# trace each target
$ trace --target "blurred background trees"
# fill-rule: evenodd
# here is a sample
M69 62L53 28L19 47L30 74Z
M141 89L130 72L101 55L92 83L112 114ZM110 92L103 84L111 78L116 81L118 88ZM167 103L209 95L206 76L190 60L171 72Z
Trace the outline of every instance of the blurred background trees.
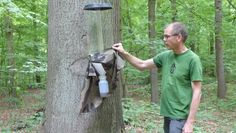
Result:
M227 85L224 87L225 82L233 82L236 78L236 71L235 67L236 63L235 45L236 41L236 2L231 0L222 1L221 6L217 6L214 1L210 1L200 0L196 1L192 0L171 0L167 1L163 0L151 0L147 1L143 0L138 1L132 0L121 0L121 21L122 41L128 51L141 58L146 59L164 50L165 50L162 39L163 27L167 24L173 21L180 21L184 23L188 26L189 33L189 37L187 41L187 46L201 56L204 73L204 83L217 82L224 85L218 85L218 94L222 88L226 92ZM47 0L30 1L22 0L18 1L12 0L2 0L0 3L0 65L0 94L16 97L18 92L27 88L45 88L46 79L47 57ZM150 81L148 72L140 73L128 64L124 70L124 77L127 85L132 84L132 85L145 84L149 85ZM215 18L217 13L223 16L220 18ZM220 45L221 52L218 56L219 50ZM217 72L220 79L217 80ZM220 23L218 19L222 19ZM217 69L221 69L220 73ZM221 7L221 10L216 10Z
M45 86L46 73L47 49L47 0L37 0L30 1L22 0L18 1L12 0L0 0L0 28L1 26L0 35L0 95L8 95L16 97L18 92L27 88L44 88Z
M121 39L124 46L129 52L143 59L147 59L165 50L162 39L163 29L165 25L174 21L181 21L187 25L189 33L189 37L186 43L188 47L198 54L202 61L204 78L203 85L203 102L201 105L202 112L200 114L201 122L205 125L213 126L208 123L204 124L205 120L209 120L216 121L219 117L219 125L223 125L229 122L235 123L232 116L236 104L235 99L235 93L226 93L228 88L231 88L231 92L235 88L236 74L236 4L236 0L228 0L224 1L220 0L150 0L121 0L120 6L113 9L121 8L121 14L114 15L114 20L118 25L122 24L120 28L113 26L114 30L121 31L122 35L112 34L118 38L113 41L117 42ZM7 97L9 102L16 104L21 103L21 97L27 89L46 89L47 65L47 49L48 37L47 35L48 27L47 23L48 19L48 0L34 0L30 1L24 0L1 0L0 4L0 95L1 101ZM158 83L161 79L160 77L155 84L156 73L152 72L151 74L154 80L150 80L150 71L140 72L127 63L124 70L122 80L124 81L123 88L134 97L138 89L138 98L152 98L147 102L158 102L160 90L156 91L155 88L160 88ZM135 126L145 123L138 118L140 111L146 112L150 118L145 117L148 127L155 128L157 124L151 122L154 116L158 115L157 111L160 106L151 106L145 103L135 105L135 101L123 99L124 118L125 124ZM216 117L209 116L215 112L208 111L213 108L220 110L224 108L228 109L231 113L228 118L225 112L221 112L226 119L221 120L222 116L221 114ZM124 94L128 99L130 94ZM226 98L223 100L218 100L222 98ZM213 95L218 98L214 99ZM214 107L208 106L213 104ZM198 130L203 131L200 127ZM43 116L41 112L40 118Z

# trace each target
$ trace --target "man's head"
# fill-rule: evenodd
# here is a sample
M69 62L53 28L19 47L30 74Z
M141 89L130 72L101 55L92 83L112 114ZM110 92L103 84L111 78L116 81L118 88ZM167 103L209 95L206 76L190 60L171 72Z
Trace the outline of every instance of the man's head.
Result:
M179 46L184 44L188 36L188 34L186 28L182 23L178 22L173 22L175 23L172 23L166 26L164 30L164 35L163 39L167 47L167 48L171 49L175 49L179 47Z
M170 28L171 30L171 35L175 35L176 36L180 35L182 38L184 44L188 36L187 30L184 24L180 22L174 22L172 23L168 25L167 25L165 29Z

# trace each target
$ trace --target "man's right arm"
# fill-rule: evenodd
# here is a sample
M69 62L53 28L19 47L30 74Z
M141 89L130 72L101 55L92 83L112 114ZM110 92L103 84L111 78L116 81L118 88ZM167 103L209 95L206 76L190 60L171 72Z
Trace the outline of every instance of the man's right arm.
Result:
M120 53L122 56L123 57L132 65L139 70L142 71L146 69L152 69L156 67L155 63L154 63L153 59L143 60L140 59L132 55L126 51L124 49L121 43L117 43L113 45L112 48Z

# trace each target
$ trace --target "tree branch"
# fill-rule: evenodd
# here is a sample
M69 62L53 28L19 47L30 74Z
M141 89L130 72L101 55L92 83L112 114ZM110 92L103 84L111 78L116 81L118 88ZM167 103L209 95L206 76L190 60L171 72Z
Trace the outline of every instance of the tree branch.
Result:
M232 2L232 0L227 0L227 1L231 7L235 9L236 11L236 7Z

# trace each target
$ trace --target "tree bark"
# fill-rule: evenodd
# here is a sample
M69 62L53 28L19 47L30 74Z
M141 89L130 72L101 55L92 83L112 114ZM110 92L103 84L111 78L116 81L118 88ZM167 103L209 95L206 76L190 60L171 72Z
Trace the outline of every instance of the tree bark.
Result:
M148 17L149 21L148 26L148 31L149 41L151 42L150 44L151 48L150 46L150 52L152 57L156 54L153 41L154 41L156 37L155 22L156 22L155 19L156 19L155 15L156 9L155 11L156 7L156 0L148 0ZM159 99L158 90L158 76L157 69L153 69L150 71L151 87L151 102L156 103L158 103Z
M9 68L7 69L9 70L7 82L8 85L7 85L10 90L9 91L10 95L14 96L15 97L17 96L16 92L15 83L15 52L14 48L13 33L13 27L12 20L10 14L11 13L7 13L5 17L5 23L6 27L5 29L6 37L7 53L7 59Z
M121 15L120 17L121 12L120 3L121 5L120 1L121 2L120 0L114 0L114 4L112 4L116 6L113 6L113 30L114 42L112 43L116 43L121 42ZM126 97L128 92L127 88L125 84L124 72L122 69L119 74L119 86L118 88L121 88L121 92L120 92L122 97Z
M109 97L104 99L100 107L93 111L84 113L79 111L81 111L84 98L83 90L88 85L86 72L89 60L88 61L89 49L89 40L95 36L89 36L88 30L91 25L86 21L86 16L90 13L95 11L87 11L83 10L84 5L94 3L94 2L87 3L81 0L76 1L66 0L61 1L53 0L49 0L49 14L48 29L49 27L48 36L49 34L48 43L48 70L47 93L46 119L43 128L43 132L48 133L120 133L123 125L120 86L114 90L113 94ZM104 48L110 48L113 43L120 40L119 21L119 16L114 16L119 14L119 0L113 0L113 9L108 11L97 11L101 13L102 21L102 28Z
M226 86L225 81L224 68L223 55L222 40L222 7L222 1L220 0L215 0L215 41L216 59L216 69L218 85L218 90L217 94L219 98L225 98L226 94Z
M34 61L34 64L36 67L40 67L40 65L37 61L37 58L39 54L39 50L38 46L39 47L38 45L39 41L37 33L38 31L37 27L38 28L36 21L33 21L33 26L34 34L33 36L34 40L33 38L34 46L34 50L33 48L34 52L34 57L36 61ZM40 72L36 71L35 76L34 74L35 78L35 82L39 84L40 82L41 84L41 79ZM35 13L37 13L37 1L35 0L33 2L32 8L31 10ZM34 20L38 19L37 18L36 14L33 14L33 15Z
M170 0L171 2L171 6L172 18L172 22L175 22L177 19L177 13L176 0Z

